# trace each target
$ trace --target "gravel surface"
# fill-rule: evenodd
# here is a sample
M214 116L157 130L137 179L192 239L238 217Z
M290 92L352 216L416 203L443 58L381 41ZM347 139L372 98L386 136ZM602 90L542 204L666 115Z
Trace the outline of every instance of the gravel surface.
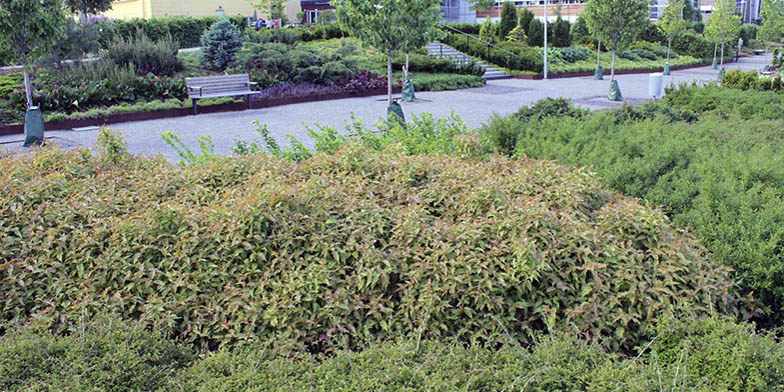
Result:
M170 130L179 136L186 145L198 152L198 138L207 135L212 137L216 154L230 154L232 146L239 140L251 141L258 139L255 122L259 121L267 125L271 133L283 146L287 145L286 135L290 134L310 148L314 144L307 133L307 127L316 123L344 130L352 115L370 124L386 115L386 101L384 96L379 96L287 105L264 109L115 124L110 126L124 135L131 153L147 155L164 154L168 160L175 162L179 160L177 153L161 139L161 133ZM520 107L546 97L563 97L572 99L576 104L594 110L617 107L621 104L606 100L610 80L597 81L589 77L532 81L512 79L489 81L486 87L446 92L425 92L417 94L418 102L403 104L406 116L428 112L439 118L454 114L462 118L469 127L481 126L493 113L508 114L517 111ZM648 74L616 76L627 104L635 104L648 100ZM671 76L665 77L665 85L715 80L719 72L706 67L673 72ZM97 137L97 131L76 132L68 130L49 130L46 137L56 137L66 146L93 146ZM740 68L746 70L761 69L767 60L766 56L744 58L738 63L725 64L727 69ZM0 149L20 151L22 135L0 136Z

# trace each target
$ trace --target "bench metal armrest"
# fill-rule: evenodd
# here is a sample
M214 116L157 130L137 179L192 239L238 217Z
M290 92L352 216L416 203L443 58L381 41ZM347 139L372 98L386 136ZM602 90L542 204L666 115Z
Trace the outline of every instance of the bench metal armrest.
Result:
M188 90L199 90L199 95L203 95L203 87L201 86L188 86Z

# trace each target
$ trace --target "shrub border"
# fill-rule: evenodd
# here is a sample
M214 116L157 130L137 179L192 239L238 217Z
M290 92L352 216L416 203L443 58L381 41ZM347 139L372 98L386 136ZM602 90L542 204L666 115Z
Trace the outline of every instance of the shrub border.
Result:
M550 74L549 73L548 78L552 79L578 77L593 76L595 72L591 71L589 72L573 72ZM616 70L615 75L638 74L661 72L663 68L663 65L662 68L629 70ZM513 78L524 80L541 80L544 78L542 72L537 74L523 74L513 75ZM689 65L671 66L671 71L703 67L712 64L703 62L703 63ZM608 75L606 71L604 75Z
M191 116L193 112L192 107L169 109L147 112L125 113L96 118L76 119L49 122L45 123L45 130L67 130L78 127L100 126L124 122ZM351 98L387 95L387 88L360 91L344 92L303 96L285 97L252 101L251 109L260 109L300 103L324 101ZM199 114L203 114L249 110L245 102L235 102L216 105L203 106L199 108ZM0 125L0 136L24 134L24 124L14 124L12 125ZM401 93L401 87L393 87L393 93Z

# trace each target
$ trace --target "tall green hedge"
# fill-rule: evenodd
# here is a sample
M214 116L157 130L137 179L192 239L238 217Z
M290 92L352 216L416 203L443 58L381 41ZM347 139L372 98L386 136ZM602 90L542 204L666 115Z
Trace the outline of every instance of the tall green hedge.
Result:
M200 39L203 33L209 29L212 24L223 18L216 16L207 17L170 17L147 19L118 20L104 23L100 39L102 47L106 48L113 42L116 36L128 38L135 36L137 30L142 30L154 41L158 41L169 35L179 43L180 48L200 47ZM240 16L226 17L242 32L247 29L247 18Z

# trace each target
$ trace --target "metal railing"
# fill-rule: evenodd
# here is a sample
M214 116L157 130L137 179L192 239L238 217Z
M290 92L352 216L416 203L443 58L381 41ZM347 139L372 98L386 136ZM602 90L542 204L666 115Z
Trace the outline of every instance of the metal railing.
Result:
M497 46L497 45L483 40L471 34L469 34L446 24L441 23L441 27L442 26L450 30L460 34L466 36L466 42L469 43L469 38L482 43L487 46L489 53L489 48L494 48L499 50L507 54L515 57L520 59L520 56L515 53Z

